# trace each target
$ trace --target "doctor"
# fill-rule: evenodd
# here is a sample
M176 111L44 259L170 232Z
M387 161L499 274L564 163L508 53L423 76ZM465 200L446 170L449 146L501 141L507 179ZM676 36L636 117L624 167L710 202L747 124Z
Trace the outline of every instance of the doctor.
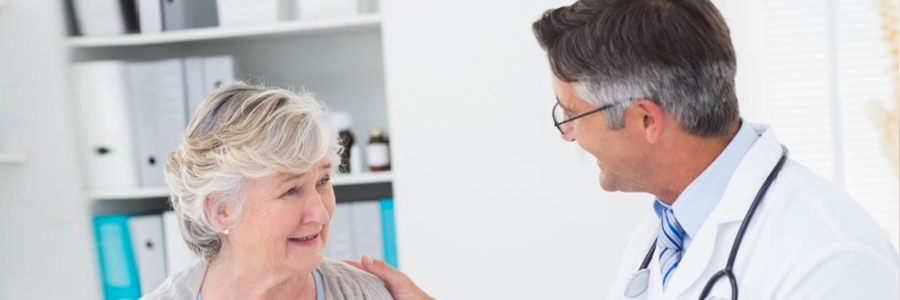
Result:
M607 191L646 192L657 198L645 221L636 229L626 251L615 283L610 289L608 299L900 299L900 260L882 230L844 191L790 159L770 127L741 120L734 88L735 56L728 27L718 9L708 0L585 0L547 12L532 26L537 39L548 54L556 97L553 109L554 123L566 141L574 141L597 158L601 187ZM396 299L431 299L404 275L378 261L365 258L359 266L385 280Z

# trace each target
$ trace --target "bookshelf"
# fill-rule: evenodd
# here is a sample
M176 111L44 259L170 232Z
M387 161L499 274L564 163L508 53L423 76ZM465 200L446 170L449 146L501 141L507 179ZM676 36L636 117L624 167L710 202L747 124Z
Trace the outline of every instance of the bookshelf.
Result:
M92 190L88 192L90 198L97 201L142 199L153 198L165 198L169 196L169 189L166 187L152 187L150 188L122 189L120 190ZM338 175L332 176L332 185L337 188L344 187L365 185L383 183L391 183L393 179L393 174L389 172L379 172L375 173L367 173L348 175Z
M318 20L302 20L288 21L270 25L254 26L231 28L224 28L216 27L165 32L154 34L132 34L113 36L83 37L70 37L67 42L70 48L81 49L108 47L126 47L222 40L232 40L261 38L294 37L309 34L335 34L378 29L382 20L379 14L367 14L346 18Z
M353 17L313 20L284 21L276 24L240 27L217 27L171 31L148 34L127 34L111 36L76 36L66 38L64 42L69 51L69 62L74 73L103 82L97 89L100 93L83 93L89 95L116 92L110 99L126 99L125 108L112 108L120 102L109 101L111 111L128 117L116 120L122 127L135 126L127 133L116 133L124 141L110 147L135 144L137 156L117 161L116 167L139 162L138 179L114 186L133 186L140 181L145 187L116 189L86 189L84 197L94 220L125 216L130 220L171 216L170 192L163 181L149 174L159 175L156 170L162 163L154 158L165 157L175 148L166 137L175 136L176 126L164 127L180 119L181 113L135 117L137 111L155 111L151 109L140 110L141 106L162 99L177 99L184 95L186 116L214 88L208 83L233 79L296 91L309 91L332 112L346 112L353 117L351 130L361 151L362 166L366 166L365 146L370 129L379 128L389 131L380 14L362 14ZM395 248L393 212L393 174L389 172L363 172L356 174L332 174L336 210L341 209L345 222L370 221L375 222L361 227L372 229L384 224L384 240L380 239L383 253ZM97 102L86 102L75 121L93 120L79 124L82 152L87 155L100 144L91 140L98 131L89 108L97 106ZM100 73L82 72L85 65L96 67L110 62L123 73ZM204 88L210 88L200 96L189 91L196 91L198 78L202 78ZM179 89L177 84L154 86L156 81L178 82L178 75L184 85ZM95 86L71 77L77 89ZM148 134L139 130L154 127L166 134ZM167 120L166 124L146 123L154 117ZM80 99L97 99L101 97L83 96L74 98L76 108ZM135 66L154 70L143 74L135 71ZM96 177L86 177L84 186L91 186ZM223 69L233 70L228 76L217 74ZM230 62L211 67L214 60ZM167 268L181 269L181 265L171 266L166 260ZM115 174L132 174L130 168ZM354 237L354 243L368 240ZM83 159L82 166L91 160Z
M332 111L346 111L354 117L352 129L358 145L364 146L371 128L388 128L381 35L382 16L374 12L350 17L315 20L291 20L274 24L240 27L216 27L170 31L147 34L128 34L105 36L73 36L66 39L71 63L115 60L128 62L141 61L153 61L179 58L227 55L233 57L236 79L291 89L312 91ZM339 198L342 192L349 190L357 198L370 188L375 195L383 196L389 191L393 176L390 172L366 172L359 174L333 177L333 185ZM166 198L170 192L162 185L130 189L104 190L86 190L88 200L102 206L111 201L160 198Z

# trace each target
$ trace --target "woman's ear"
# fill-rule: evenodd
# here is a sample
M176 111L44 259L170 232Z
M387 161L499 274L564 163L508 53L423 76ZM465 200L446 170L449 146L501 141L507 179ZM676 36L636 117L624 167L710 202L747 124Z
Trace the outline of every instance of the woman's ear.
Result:
M641 130L648 143L655 144L659 141L663 128L663 111L658 104L648 99L639 99L634 106L638 118L631 125L636 125L635 127Z
M233 226L232 221L229 217L231 214L231 207L219 196L210 194L206 196L204 203L204 210L209 219L219 232L223 232Z

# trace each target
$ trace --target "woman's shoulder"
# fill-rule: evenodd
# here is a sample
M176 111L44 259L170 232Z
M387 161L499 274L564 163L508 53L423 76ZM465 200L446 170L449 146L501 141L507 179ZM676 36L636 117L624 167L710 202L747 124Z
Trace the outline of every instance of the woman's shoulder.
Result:
M321 266L319 269L322 275L327 298L333 300L389 300L393 299L385 286L383 281L376 277L364 271L338 260L328 258L324 258Z
M205 261L199 260L197 262L168 277L158 288L151 293L142 297L141 300L173 299L180 300L196 300L200 288L206 273L207 265Z

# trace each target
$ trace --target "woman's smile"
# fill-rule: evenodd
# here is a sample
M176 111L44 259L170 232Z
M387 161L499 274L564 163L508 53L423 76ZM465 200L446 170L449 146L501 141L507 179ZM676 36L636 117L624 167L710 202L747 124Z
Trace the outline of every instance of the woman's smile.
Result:
M288 239L289 244L296 246L303 247L311 247L319 245L320 241L320 233L316 233L311 235L305 236L296 237L292 237Z

